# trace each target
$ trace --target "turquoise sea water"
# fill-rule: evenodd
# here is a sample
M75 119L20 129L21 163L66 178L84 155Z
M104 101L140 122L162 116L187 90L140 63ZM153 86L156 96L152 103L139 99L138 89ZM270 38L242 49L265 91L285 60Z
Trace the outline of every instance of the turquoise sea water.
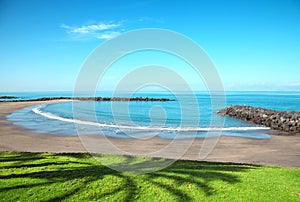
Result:
M15 120L14 124L18 125L43 133L62 135L81 135L99 133L103 134L107 136L122 138L131 138L157 136L170 139L179 138L188 138L195 135L200 138L205 137L209 131L228 136L239 136L251 138L267 138L270 136L265 133L270 129L264 127L252 124L226 117L226 118L216 115L216 111L225 106L212 107L210 94L203 92L198 92L196 96L188 94L182 94L177 97L173 95L163 93L153 92L151 93L140 93L131 96L134 97L145 97L166 98L175 99L175 101L165 102L92 102L83 101L56 103L44 105L38 105L25 108L17 111L6 117L10 120ZM287 110L300 111L300 92L226 92L226 105L247 105L277 110ZM21 97L18 99L26 99L44 97L58 97L63 96L72 97L72 92L57 92L45 93L42 92L38 93L0 93L0 95L11 95ZM112 94L108 92L99 92L96 96L108 97Z

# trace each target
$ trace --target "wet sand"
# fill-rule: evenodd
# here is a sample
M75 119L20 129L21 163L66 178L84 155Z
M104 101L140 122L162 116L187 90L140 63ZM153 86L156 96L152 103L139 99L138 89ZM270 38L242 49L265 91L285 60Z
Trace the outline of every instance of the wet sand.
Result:
M121 154L118 150L112 149L110 143L121 150L134 155L146 154L148 156L165 157L169 158L176 157L177 150L183 149L190 140L168 140L155 137L148 139L124 139L99 137L99 134L94 140L92 135L81 140L78 136L65 136L45 134L38 133L13 124L12 122L7 120L5 116L16 110L32 105L66 101L71 100L57 100L53 101L40 101L18 102L4 102L0 103L0 151L39 152L51 152L55 153L70 152L88 152L82 143L83 142L90 145L94 144L101 147L101 153ZM291 167L300 167L300 136L289 136L271 135L270 139L256 139L237 137L228 137L224 136L220 137L212 152L203 160L208 161L227 162L244 163L264 165L273 165ZM196 138L181 159L199 160L199 153L204 140ZM174 144L173 147L164 152L158 153L155 152L170 145L170 143ZM93 150L91 145L88 151Z

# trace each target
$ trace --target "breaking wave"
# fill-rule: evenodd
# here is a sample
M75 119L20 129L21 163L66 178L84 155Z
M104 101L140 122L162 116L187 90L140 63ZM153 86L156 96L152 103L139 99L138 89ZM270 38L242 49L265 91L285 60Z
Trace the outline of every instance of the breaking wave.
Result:
M41 110L45 107L43 106L38 106L32 109L32 111L36 114L43 116L47 118L61 121L65 122L69 122L77 124L84 125L96 126L106 128L111 128L120 129L140 131L162 131L169 132L173 131L180 132L210 132L208 131L215 132L220 132L225 131L223 132L242 131L249 131L264 130L268 130L271 128L265 127L256 126L254 127L226 127L222 128L200 127L166 127L146 126L142 126L122 125L118 125L101 123L88 121L69 118L62 117L48 112L44 112Z

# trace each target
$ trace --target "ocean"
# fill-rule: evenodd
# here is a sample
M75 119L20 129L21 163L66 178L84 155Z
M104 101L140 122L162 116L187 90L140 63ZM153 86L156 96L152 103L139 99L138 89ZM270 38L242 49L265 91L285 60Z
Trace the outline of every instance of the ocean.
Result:
M212 100L210 94L206 92L197 92L195 95L182 93L180 96L162 92L144 92L131 95L131 97L165 98L174 99L174 101L161 102L157 101L150 102L140 101L122 102L112 101L103 101L99 102L85 101L64 102L48 104L39 104L19 110L7 116L7 119L14 120L13 124L17 125L42 133L57 135L77 135L100 134L110 137L121 138L146 138L156 136L168 139L203 138L210 134L216 134L226 136L235 136L249 138L269 138L268 132L270 132L269 128L253 124L227 117L223 117L216 114L219 109L229 105L247 105L277 110L281 110L300 111L300 92L225 92L226 104L221 106L212 107ZM43 97L72 97L72 92L35 92L33 93L0 93L0 96L16 96L16 99L33 99ZM95 96L109 97L113 94L110 92L98 92Z

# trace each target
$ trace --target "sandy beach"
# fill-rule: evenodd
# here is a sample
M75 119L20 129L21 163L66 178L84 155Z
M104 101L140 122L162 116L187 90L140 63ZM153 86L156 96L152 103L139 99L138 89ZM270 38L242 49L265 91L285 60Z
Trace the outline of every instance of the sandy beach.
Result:
M232 162L239 163L259 164L264 165L273 165L291 167L300 167L300 136L289 136L271 135L270 139L256 139L236 137L228 137L224 136L220 137L218 142L213 151L207 157L204 161ZM14 111L25 107L42 103L49 103L67 101L65 100L56 100L54 101L4 102L0 103L0 151L44 152L53 152L57 153L66 152L87 152L78 136L62 136L38 133L13 124L5 118ZM108 138L112 143L123 150L134 153L142 153L154 151L169 144L171 140L167 140L156 137L147 140L137 139L126 139ZM203 139L195 139L189 149L182 157L182 159L199 160L198 158ZM103 141L103 153L119 153L110 150L105 141ZM177 140L177 145L184 144L186 140ZM161 157L170 157L172 154L161 155ZM97 138L98 142L96 142L101 144L101 138Z

